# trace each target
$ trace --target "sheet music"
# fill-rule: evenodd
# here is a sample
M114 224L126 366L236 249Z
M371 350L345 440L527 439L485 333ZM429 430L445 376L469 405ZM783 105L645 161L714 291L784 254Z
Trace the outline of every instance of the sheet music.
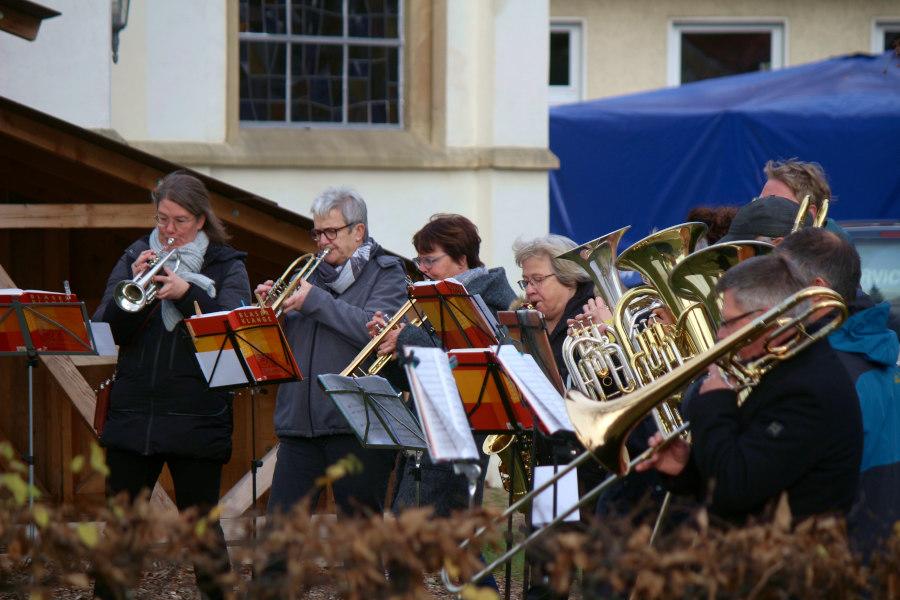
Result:
M431 458L435 463L457 460L478 460L479 456L455 381L451 372L447 355L440 348L416 347L406 347L404 351L407 358L414 355L418 362L414 366L412 361L406 362L405 369L409 380L414 401L425 431Z
M328 396L334 401L365 447L426 449L425 440L418 423L403 402L400 396L385 378L377 376L356 378L334 374L318 375L319 383Z
M117 356L117 349L111 331L110 324L103 322L88 322L93 335L95 345L98 355L103 356Z
M497 348L497 357L504 370L520 389L525 400L535 412L550 436L560 430L574 431L573 427L566 411L564 399L542 371L531 355L520 353L513 345L502 345Z
M221 351L216 350L212 351L195 352L200 367L211 388L249 383L245 373L234 349L228 348ZM221 357L216 364L217 357Z
M550 487L537 496L534 501L532 516L532 525L541 526L551 522L557 516L576 504L578 499L577 469L565 474L556 486L556 508L554 512L554 487ZM535 489L544 484L555 475L555 470L563 467L543 466L535 466L534 483ZM580 521L580 511L575 511L563 520L567 522Z

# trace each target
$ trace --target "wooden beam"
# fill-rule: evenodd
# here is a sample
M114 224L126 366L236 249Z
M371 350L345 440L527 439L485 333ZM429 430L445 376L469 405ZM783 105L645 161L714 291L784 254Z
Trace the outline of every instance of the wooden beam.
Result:
M29 41L35 40L43 19L59 15L59 12L25 0L0 0L0 29Z
M153 205L148 202L143 204L0 204L0 228L13 229L70 229L93 228L139 228L148 227L152 224L155 213Z
M59 385L62 391L66 394L81 416L93 432L93 417L96 405L96 396L93 390L75 366L70 357L62 355L39 355L40 360ZM159 509L168 512L177 510L174 503L158 483L152 492L151 503ZM13 288L17 287L2 265L0 265L0 287Z
M11 111L0 111L0 132L18 142L39 148L54 155L80 164L86 169L85 176L90 176L90 169L152 191L158 180L167 173L156 167L112 149L95 144L91 141ZM210 192L210 199L216 214L229 225L241 228L290 248L307 251L316 247L307 235L299 235L302 227L215 192Z
M243 515L253 504L252 481L252 472L248 472L219 500L219 505L223 507L222 518L234 518ZM271 487L277 457L278 443L261 459L262 465L257 471L257 498L265 494Z

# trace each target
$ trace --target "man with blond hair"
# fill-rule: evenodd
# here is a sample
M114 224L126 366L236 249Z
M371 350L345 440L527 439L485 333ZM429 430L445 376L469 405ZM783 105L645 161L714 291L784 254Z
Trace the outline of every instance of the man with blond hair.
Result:
M784 160L768 160L763 169L767 179L759 195L760 198L775 196L785 198L799 205L806 196L810 197L809 213L815 221L821 210L824 200L831 200L831 191L825 172L821 165L815 162L802 161L796 158L791 158ZM828 218L824 225L825 229L837 234L846 239L848 234L832 219Z

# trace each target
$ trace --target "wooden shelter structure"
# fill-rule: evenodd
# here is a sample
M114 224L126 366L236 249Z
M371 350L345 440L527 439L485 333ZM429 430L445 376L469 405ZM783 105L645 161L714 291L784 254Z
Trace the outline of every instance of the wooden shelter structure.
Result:
M181 167L97 133L81 128L0 97L0 287L61 291L65 279L92 314L99 302L109 273L127 245L153 228L154 210L149 194L162 176ZM96 472L71 473L70 464L74 456L86 454L96 437L91 423L97 385L114 371L114 361L108 358L44 356L34 378L36 485L52 500L85 507L103 501L104 481ZM202 174L194 173L207 185L215 213L225 222L236 248L251 251L247 263L251 284L278 276L297 255L315 249L309 234L311 220L279 207L275 203ZM249 392L238 392L234 402L235 427L232 458L223 471L223 494L230 489L228 513L235 516L251 505L248 476L253 446L260 458L272 449L276 441L272 424L274 389L265 394L256 394L256 436L251 435ZM0 356L0 438L9 439L23 457L27 449L27 390L25 358ZM161 484L171 498L171 480L165 472ZM165 503L166 494L154 494Z

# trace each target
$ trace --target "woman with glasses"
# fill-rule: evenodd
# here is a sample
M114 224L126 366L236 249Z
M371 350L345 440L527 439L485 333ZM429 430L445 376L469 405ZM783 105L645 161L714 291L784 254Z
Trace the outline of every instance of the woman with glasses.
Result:
M330 250L319 267L283 304L284 330L304 377L303 381L283 384L278 388L274 418L275 429L280 441L268 508L269 513L288 511L303 498L315 506L320 492L315 481L325 475L326 468L349 455L355 456L362 464L362 471L334 481L333 489L335 500L343 516L382 512L388 481L395 459L395 451L365 449L360 444L347 421L317 383L317 375L341 372L369 341L366 325L377 311L396 311L406 300L406 273L399 258L388 255L368 233L366 204L357 192L348 188L328 188L315 199L311 208L314 224L311 234L320 251ZM273 285L271 280L255 288L264 298Z
M460 214L435 214L424 227L414 234L412 241L418 255L413 261L425 277L434 280L453 278L463 284L469 293L480 295L496 318L496 311L508 309L515 296L502 267L487 268L479 257L481 240L476 225ZM449 464L434 464L425 455L421 468L420 504L433 506L436 516L449 516L451 511L468 509L468 494L467 481L464 476L454 474ZM379 354L393 354L398 347L411 346L439 346L440 342L421 327L401 327L389 334L379 349ZM407 460L403 467L394 502L394 511L416 505L416 477L413 460ZM476 491L475 502L480 505L483 492L484 471L487 465L487 457L482 454L482 476ZM373 337L384 322L383 315L379 314L368 324ZM405 387L405 377L398 371L386 375L399 387ZM475 437L479 449L484 436ZM497 586L490 581L484 581L484 585Z
M222 468L231 456L232 416L231 393L210 390L194 356L194 349L183 319L195 313L195 304L205 313L233 309L250 302L249 280L244 263L247 254L227 246L228 234L210 206L208 192L200 180L182 171L164 176L151 196L156 208L157 227L127 248L108 278L105 292L93 319L109 323L119 351L115 383L112 390L109 413L101 438L110 472L106 482L109 497L123 492L133 499L142 490L152 490L164 465L168 465L174 483L176 504L181 511L195 506L203 513L218 503ZM174 256L153 280L160 286L155 299L138 312L126 312L112 299L115 286L147 270L150 261L176 247L180 263L174 272ZM229 569L224 537L216 521L215 529L219 543L214 553L212 570L196 564L195 575L202 593L211 598L224 597L213 576ZM98 579L95 594L102 598L118 597L104 580Z

